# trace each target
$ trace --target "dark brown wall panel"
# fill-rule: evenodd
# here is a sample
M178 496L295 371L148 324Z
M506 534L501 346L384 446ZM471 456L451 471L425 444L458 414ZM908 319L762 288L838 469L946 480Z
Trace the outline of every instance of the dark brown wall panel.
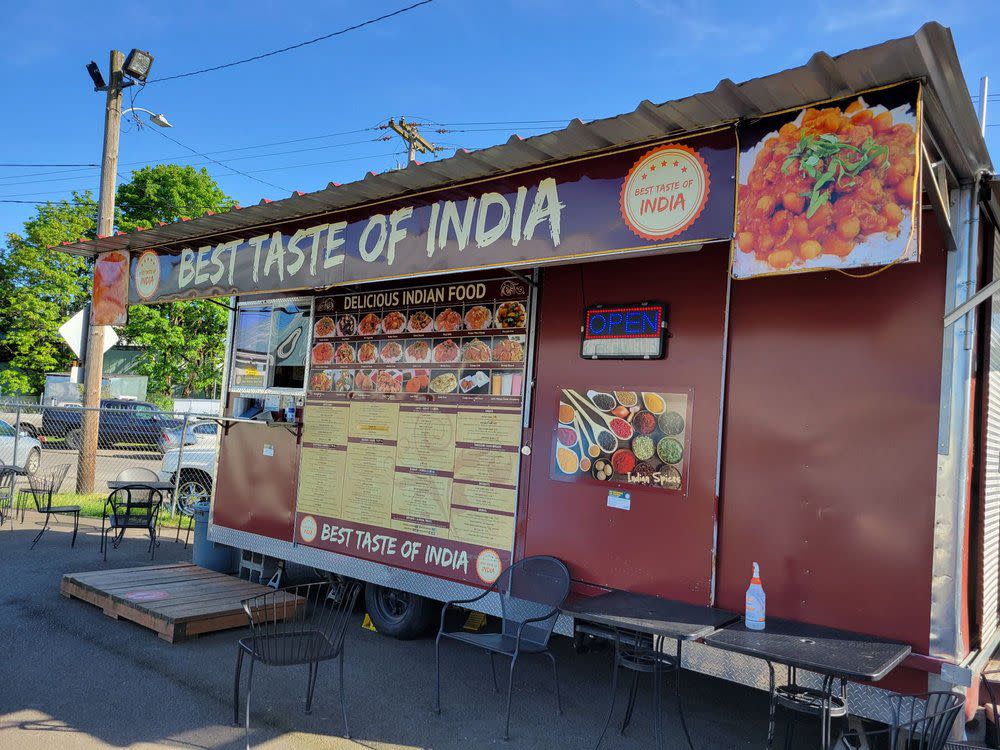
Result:
M890 268L870 278L853 279L835 272L733 282L717 588L719 606L741 611L753 560L760 561L769 614L905 640L926 654L928 642L945 276L945 257L934 221L926 222L921 262Z

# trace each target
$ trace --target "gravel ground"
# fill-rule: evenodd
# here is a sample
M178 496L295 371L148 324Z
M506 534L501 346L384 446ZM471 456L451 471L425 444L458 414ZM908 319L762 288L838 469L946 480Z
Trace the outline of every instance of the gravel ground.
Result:
M0 644L0 749L176 748L234 749L244 747L243 731L230 726L235 641L244 631L227 631L172 645L133 623L108 619L97 607L58 595L62 573L150 564L145 543L135 531L102 563L94 523L84 518L76 547L71 549L65 524L46 533L33 551L28 549L40 518L30 513L25 524L0 529ZM593 748L606 714L610 671L610 653L575 654L567 638L553 639L560 670L564 714L556 716L548 660L524 658L515 677L511 741L502 742L503 697L491 692L486 655L456 643L442 645L444 714L433 714L433 639L397 642L362 629L360 611L347 635L346 687L353 740L343 740L334 663L322 666L312 715L303 714L307 668L258 669L255 677L251 745L257 748L455 748ZM686 671L683 676L686 714L698 750L763 747L767 697L760 692ZM651 691L643 684L633 723L624 737L611 729L601 748L617 750L652 748ZM667 748L684 747L670 688L663 704ZM160 544L155 563L190 560L190 554L169 536ZM805 729L798 731L805 748L815 736ZM624 679L619 696L619 709L624 706Z

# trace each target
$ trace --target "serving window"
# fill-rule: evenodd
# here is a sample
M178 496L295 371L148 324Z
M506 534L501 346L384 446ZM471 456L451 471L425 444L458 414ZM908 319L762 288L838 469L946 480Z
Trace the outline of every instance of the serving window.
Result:
M302 392L305 386L307 359L312 312L311 299L299 299L249 303L239 306L236 315L230 383L231 390L238 392Z

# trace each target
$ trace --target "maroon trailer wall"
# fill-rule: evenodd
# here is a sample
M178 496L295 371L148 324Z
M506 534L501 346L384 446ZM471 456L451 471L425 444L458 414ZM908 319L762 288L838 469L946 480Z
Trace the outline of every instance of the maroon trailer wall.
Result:
M720 243L689 253L585 264L545 270L539 311L536 386L533 398L533 431L529 489L524 472L519 500L517 555L552 554L566 561L575 580L703 604L710 603L716 495L715 491L729 244ZM592 480L569 483L550 479L554 430L558 423L559 388L683 392L693 386L693 399L687 493L624 485L631 494L630 511L607 507L608 490L619 486ZM647 299L668 303L670 336L665 360L583 360L579 354L583 310L587 305L633 303Z
M717 586L718 606L741 611L753 560L760 561L769 614L905 640L920 654L928 651L946 258L935 222L925 220L921 262L893 267L871 278L855 279L834 272L733 282Z

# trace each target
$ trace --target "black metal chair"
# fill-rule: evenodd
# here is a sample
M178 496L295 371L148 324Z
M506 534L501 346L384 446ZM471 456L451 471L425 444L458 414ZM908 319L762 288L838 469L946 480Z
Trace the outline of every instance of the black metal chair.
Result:
M864 732L864 741L887 741L889 750L944 750L953 726L965 703L965 697L955 693L939 691L915 695L890 694L890 704L893 716L891 725L883 729ZM845 737L853 736L861 747L861 737L854 731Z
M29 498L34 502L37 512L44 515L44 521L41 529L33 539L30 548L34 547L47 529L51 517L55 515L69 515L73 517L73 532L71 540L71 547L75 546L75 541L78 531L81 507L77 505L53 505L53 497L68 471L69 465L60 465L47 472L37 472L27 476L28 488L20 491L18 503L27 504Z
M480 648L489 653L494 692L499 692L496 679L494 658L497 653L511 658L507 688L504 739L508 739L513 673L519 656L523 654L544 654L552 663L557 713L561 715L561 707L555 657L547 647L561 607L570 592L570 574L565 564L559 559L548 556L535 556L522 559L504 570L493 584L479 595L469 599L448 601L444 604L435 645L436 688L435 711L441 713L440 691L440 644L442 638L448 638ZM499 633L481 633L445 630L445 618L450 607L479 601L492 593L498 596L501 607L502 625Z
M350 738L345 704L343 672L346 629L361 587L358 581L349 581L333 587L325 581L282 588L244 600L242 604L248 618L251 636L239 639L234 684L234 724L239 725L240 679L244 655L250 656L245 719L246 743L249 748L251 697L254 664L258 662L270 666L309 665L305 712L311 712L320 661L339 659L339 679L340 701L346 737Z
M62 464L54 467L45 475L51 486L51 494L58 494L71 466L68 464ZM29 480L29 487L23 489L18 493L17 504L17 509L20 513L20 521L24 523L26 509L30 502L32 494Z
M4 522L9 518L13 529L13 518L16 514L14 506L14 502L15 484L17 472L9 468L0 468L0 528L2 528Z
M145 529L150 537L149 549L153 560L157 543L157 522L163 501L162 492L142 485L133 486L129 485L111 492L105 504L102 516L101 551L106 562L107 558L108 535L116 534L112 544L116 549L120 544L127 529Z

